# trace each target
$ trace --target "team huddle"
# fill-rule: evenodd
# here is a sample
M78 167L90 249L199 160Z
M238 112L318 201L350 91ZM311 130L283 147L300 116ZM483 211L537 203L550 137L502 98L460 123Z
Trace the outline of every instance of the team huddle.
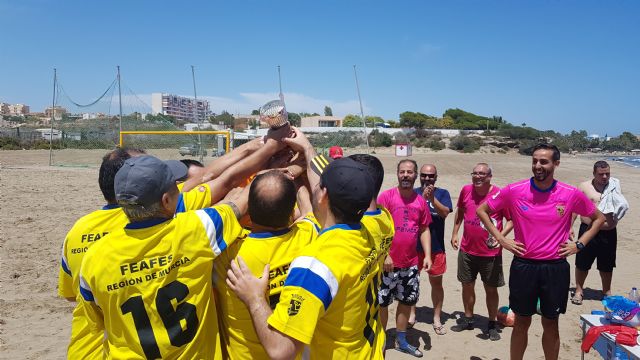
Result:
M433 329L440 336L446 332L440 317L444 296L442 277L446 270L444 220L454 210L448 190L436 187L437 167L428 163L419 169L414 160L401 160L397 166L398 186L380 193L385 171L377 158L363 153L334 159L318 154L302 131L286 124L240 146L204 167L196 162L166 161L147 155L143 149L119 148L105 155L99 171L99 184L107 205L79 219L64 239L58 289L61 296L75 302L68 358L289 359L303 357L318 359L384 359L389 306L397 299L395 349L421 358L422 352L407 341L406 332L414 323L420 272L428 274L434 309ZM544 352L547 358L556 358L559 350L558 317L567 307L570 273L566 257L579 252L598 232L606 218L580 190L553 179L560 155L553 145L540 144L533 150L532 178L499 188L491 183L492 171L486 162L473 167L470 183L459 192L451 244L458 252L457 276L462 286L464 313L454 331L473 329L474 286L478 273L485 287L489 323L486 331L488 339L500 340L497 323L498 287L505 285L502 269L502 247L515 255L509 275L510 307L517 314L511 341L511 358L521 359L526 349L528 327L537 309L542 315ZM588 224L574 242L570 227L577 214ZM421 187L413 188L419 175ZM513 229L515 239L506 238Z

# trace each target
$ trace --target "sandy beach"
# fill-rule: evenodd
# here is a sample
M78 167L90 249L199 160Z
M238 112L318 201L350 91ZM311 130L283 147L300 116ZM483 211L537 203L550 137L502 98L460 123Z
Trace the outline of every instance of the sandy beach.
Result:
M105 150L64 150L56 153L56 157L76 159L79 167L48 167L49 154L46 150L0 151L0 359L61 359L66 357L66 348L70 335L71 312L75 305L57 297L57 280L60 263L60 251L64 236L78 218L102 206L104 202L97 183L99 161ZM481 333L487 322L484 294L480 281L476 284L476 329L459 333L450 330L462 310L461 287L456 278L456 253L449 244L453 220L452 215L446 220L447 272L444 276L445 297L444 306L446 335L438 336L433 332L430 290L426 277L422 276L420 300L418 304L418 324L408 333L414 345L418 343L428 359L508 359L510 328L502 329L502 340L494 342L484 339ZM469 173L477 162L487 162L493 167L493 183L499 186L531 176L530 157L513 154L461 154L448 150L438 152L414 151L413 157L420 165L429 162L437 165L439 173L437 186L448 189L455 205L461 187L471 181ZM637 261L640 257L640 251L634 242L640 237L640 224L637 220L640 203L640 170L611 161L611 175L621 180L623 191L632 208L618 226L618 258L612 285L614 294L626 294L632 286L640 286ZM561 344L560 359L578 359L580 342L579 314L603 308L597 299L601 282L597 272L592 271L586 283L585 302L580 306L569 304L567 312L560 320ZM555 178L574 185L591 178L593 157L563 155ZM543 355L540 341L542 332L539 319L536 315L531 328L526 359L542 359ZM388 151L377 154L384 164L386 173L383 190L398 185L395 173L397 158ZM387 352L388 359L409 359L413 357L391 350ZM506 286L500 289L500 305L508 305L508 290ZM176 152L149 151L164 158L179 158ZM512 255L504 251L504 266L506 281ZM593 352L586 359L598 358Z

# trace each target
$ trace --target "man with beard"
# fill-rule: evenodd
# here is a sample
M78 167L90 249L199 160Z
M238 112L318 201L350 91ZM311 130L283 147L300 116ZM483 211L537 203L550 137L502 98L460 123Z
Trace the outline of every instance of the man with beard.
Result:
M516 315L510 345L510 359L515 360L522 359L528 343L528 330L539 298L542 316L541 321L543 329L542 342L543 351L547 360L558 358L560 343L558 324L559 315L566 311L570 279L570 266L565 257L575 254L583 248L599 230L604 221L604 217L587 197L576 188L554 179L554 170L560 165L560 152L556 146L547 144L538 144L533 148L532 159L532 178L507 185L478 207L477 214L485 227L501 246L515 255L510 268L509 286L510 294L509 299L510 307ZM507 208L511 216L514 226L515 239L507 239L492 222L490 214ZM571 217L574 212L591 220L591 227L575 242L570 241Z
M582 182L578 187L604 214L606 220L599 231L585 249L576 255L575 266L576 290L571 300L573 304L581 305L583 300L583 287L589 270L597 257L597 268L600 274L602 286L602 297L611 295L612 272L615 265L617 241L617 223L622 217L628 208L628 204L621 191L619 179L610 177L610 168L607 162L602 160L596 162L593 167L593 180ZM581 217L579 235L583 234L589 227L591 222L588 217ZM608 202L611 206L606 208Z
M395 224L395 233L389 253L384 264L383 279L378 296L380 305L380 318L385 329L388 318L388 307L394 299L398 299L398 307L396 313L396 350L418 357L422 357L422 352L407 342L406 333L411 307L417 303L419 295L419 270L423 268L428 271L431 267L431 239L429 228L431 221L431 216L425 201L412 189L417 177L417 163L413 160L403 160L398 163L397 174L399 185L380 194L378 198L378 203L387 209L391 214ZM419 263L417 247L419 241L426 253L423 262Z
M444 291L442 283L443 276L446 271L446 258L444 240L445 219L452 210L452 202L448 190L435 186L438 175L436 166L432 164L424 164L420 170L420 180L421 186L413 190L424 198L428 206L432 220L429 226L431 238L431 250L432 268L428 271L431 288L431 296L434 308L433 323L433 327L436 334L441 335L445 334L446 330L441 321L441 314L444 298ZM415 306L412 306L409 322L409 327L415 323ZM418 242L418 251L420 260L424 259L424 251L420 242Z

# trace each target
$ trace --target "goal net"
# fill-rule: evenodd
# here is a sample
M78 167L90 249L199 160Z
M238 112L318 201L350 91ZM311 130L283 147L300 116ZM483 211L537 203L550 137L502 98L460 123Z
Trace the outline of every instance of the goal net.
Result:
M119 146L124 147L138 148L143 149L149 154L165 160L170 159L195 159L205 164L216 157L222 156L230 150L231 142L231 132L226 130L211 131L207 130L195 131L146 131L124 131L120 132Z

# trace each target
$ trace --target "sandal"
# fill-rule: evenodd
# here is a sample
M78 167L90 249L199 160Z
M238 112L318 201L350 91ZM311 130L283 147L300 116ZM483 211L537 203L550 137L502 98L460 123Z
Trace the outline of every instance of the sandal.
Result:
M437 327L434 323L433 326L433 328L435 333L438 335L445 335L447 332L446 328L442 324L438 326Z
M571 303L575 305L582 305L583 301L583 294L579 294L575 293L574 294L571 298Z
M413 356L419 358L423 357L423 353L416 347L413 346L407 343L404 347L398 344L396 344L395 349L396 350Z

